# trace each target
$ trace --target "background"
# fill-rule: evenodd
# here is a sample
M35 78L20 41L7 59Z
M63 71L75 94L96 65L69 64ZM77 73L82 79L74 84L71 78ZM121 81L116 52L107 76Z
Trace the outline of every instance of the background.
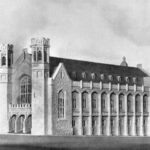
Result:
M51 39L51 44L50 55L55 56L69 58L86 60L104 63L120 64L123 56L126 56L127 60L129 66L135 66L139 63L143 64L143 68L150 72L149 56L150 52L150 0L86 0L0 0L0 43L10 43L14 44L15 56L16 57L21 53L23 48L29 47L31 37L47 37Z

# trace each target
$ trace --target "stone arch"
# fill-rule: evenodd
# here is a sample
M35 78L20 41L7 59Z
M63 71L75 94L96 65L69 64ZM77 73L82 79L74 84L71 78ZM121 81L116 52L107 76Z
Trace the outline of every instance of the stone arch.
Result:
M23 133L24 128L24 124L25 116L24 115L20 115L17 120L17 133Z
M9 133L14 133L15 132L16 122L16 115L12 115L9 120Z
M25 123L25 132L27 133L31 133L32 123L32 116L30 115L26 118Z
M73 91L72 94L72 108L73 110L79 108L78 105L79 107L79 92L75 91Z
M88 108L88 92L87 91L83 91L82 94L82 108L83 110Z

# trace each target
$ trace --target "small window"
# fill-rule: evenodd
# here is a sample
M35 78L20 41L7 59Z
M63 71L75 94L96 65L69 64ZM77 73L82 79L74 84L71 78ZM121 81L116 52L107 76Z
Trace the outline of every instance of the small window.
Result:
M85 79L86 79L86 73L84 72L82 72L82 78Z
M6 65L6 57L4 55L2 58L2 66L5 65Z
M95 73L91 73L91 77L93 81L95 78Z
M77 75L75 71L72 72L72 76L75 80L77 76Z
M125 80L128 84L129 82L129 77L125 77Z
M133 77L133 83L136 83L136 79L137 81L136 77Z
M104 80L104 74L101 74L100 76L101 80Z
M111 82L113 79L112 75L109 75L108 77Z

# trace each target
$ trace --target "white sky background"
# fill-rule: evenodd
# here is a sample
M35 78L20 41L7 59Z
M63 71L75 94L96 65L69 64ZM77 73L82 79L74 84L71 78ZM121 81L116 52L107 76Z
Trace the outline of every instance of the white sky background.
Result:
M150 52L150 0L0 0L0 41L3 43L13 43L15 47L15 53L17 57L21 53L23 48L29 46L30 38L33 37L47 37L51 39L51 44L50 55L61 57L94 61L103 63L120 64L123 56L126 56L129 66L135 66L139 63L142 63L144 68L150 72L150 62L149 58Z

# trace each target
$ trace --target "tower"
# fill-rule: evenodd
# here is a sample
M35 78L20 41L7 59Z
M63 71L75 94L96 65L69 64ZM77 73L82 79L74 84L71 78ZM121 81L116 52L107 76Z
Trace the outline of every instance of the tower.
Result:
M0 100L1 104L0 105L0 133L7 133L8 131L8 104L11 103L12 97L12 82L11 84L12 73L13 55L13 45L5 44L0 44L0 98L1 96Z
M49 68L49 39L43 38L32 38L31 40L32 58L32 134L38 135L42 135L46 134L47 122L47 109L48 91L48 86Z

